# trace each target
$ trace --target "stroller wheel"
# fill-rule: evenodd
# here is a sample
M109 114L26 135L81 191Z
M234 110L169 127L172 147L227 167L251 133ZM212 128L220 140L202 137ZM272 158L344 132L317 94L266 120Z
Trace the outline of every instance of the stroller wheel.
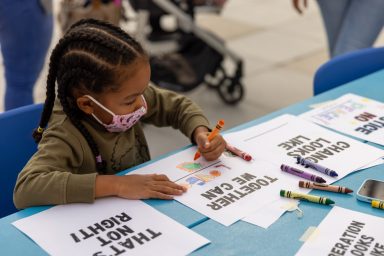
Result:
M243 85L239 82L237 80L236 84L232 79L228 78L226 78L218 87L218 91L220 96L223 100L226 103L232 105L236 104L242 99L244 94L244 90Z

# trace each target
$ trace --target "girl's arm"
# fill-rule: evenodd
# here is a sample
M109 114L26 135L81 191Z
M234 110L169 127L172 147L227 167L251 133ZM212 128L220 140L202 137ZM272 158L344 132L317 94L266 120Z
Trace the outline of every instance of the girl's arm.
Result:
M95 194L95 198L111 196L116 196L129 199L147 199L151 198L166 199L173 199L173 195L180 195L186 191L185 188L171 181L164 175L150 174L152 175L138 175L126 175L122 176L108 175L99 175L96 177Z
M221 135L216 136L211 142L207 141L208 130L209 124L201 109L192 101L188 98L174 92L149 86L144 95L147 101L148 107L148 112L143 119L144 122L148 122L160 126L172 126L173 128L181 130L187 137L191 139L192 143L196 143L203 157L208 160L214 160L218 158L225 149L226 144Z
M193 133L197 127L202 126L209 127L209 123L202 111L195 103L188 98L184 96L171 91L158 88L150 85L146 91L145 90L144 96L147 102L148 108L148 112L142 119L142 121L153 124L159 127L170 126L180 131L194 142Z
M75 135L74 137L63 124L59 124L54 131L48 130L44 133L44 136L38 147L38 150L32 157L20 173L18 177L14 191L14 203L17 208L24 208L32 206L41 205L63 204L70 203L81 202L85 203L94 201L94 196L95 182L97 173L95 172L96 168L88 171L79 171L83 163L83 150L81 144Z

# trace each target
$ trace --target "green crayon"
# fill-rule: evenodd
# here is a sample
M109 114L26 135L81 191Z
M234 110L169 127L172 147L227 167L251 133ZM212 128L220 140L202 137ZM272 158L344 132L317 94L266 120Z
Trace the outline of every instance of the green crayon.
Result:
M332 200L328 198L311 195L303 194L295 192L283 190L280 190L280 196L294 199L298 199L315 203L329 205L329 204L333 204L336 203Z

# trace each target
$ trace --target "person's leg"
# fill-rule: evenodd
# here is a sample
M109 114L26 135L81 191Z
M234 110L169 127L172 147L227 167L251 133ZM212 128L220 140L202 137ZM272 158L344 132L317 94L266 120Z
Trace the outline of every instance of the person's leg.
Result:
M331 56L337 40L339 32L341 28L346 11L346 10L349 5L351 0L317 0L321 13L323 21L327 36L329 55Z
M33 103L33 87L43 67L46 53L49 47L51 41L53 26L53 19L52 14L47 14L42 7L39 0L0 0L0 45L3 58L5 78L6 82L5 105L5 110Z
M335 56L359 49L371 47L384 26L384 0L352 0L344 19L333 53L333 56Z

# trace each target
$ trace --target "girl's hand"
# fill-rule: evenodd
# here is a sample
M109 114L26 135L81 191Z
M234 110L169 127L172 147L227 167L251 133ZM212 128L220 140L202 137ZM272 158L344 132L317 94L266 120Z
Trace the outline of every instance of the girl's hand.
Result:
M201 154L206 160L211 161L218 159L224 151L226 147L226 142L220 134L217 134L209 143L208 138L209 132L207 128L205 127L199 127L194 131L194 135L195 141Z
M186 192L186 188L171 181L170 181L166 175L159 175L155 174L145 175L140 175L134 174L132 175L117 176L111 175L98 175L96 179L96 198L112 195L128 199L147 199L151 198L162 199L173 199L173 195L180 195Z

